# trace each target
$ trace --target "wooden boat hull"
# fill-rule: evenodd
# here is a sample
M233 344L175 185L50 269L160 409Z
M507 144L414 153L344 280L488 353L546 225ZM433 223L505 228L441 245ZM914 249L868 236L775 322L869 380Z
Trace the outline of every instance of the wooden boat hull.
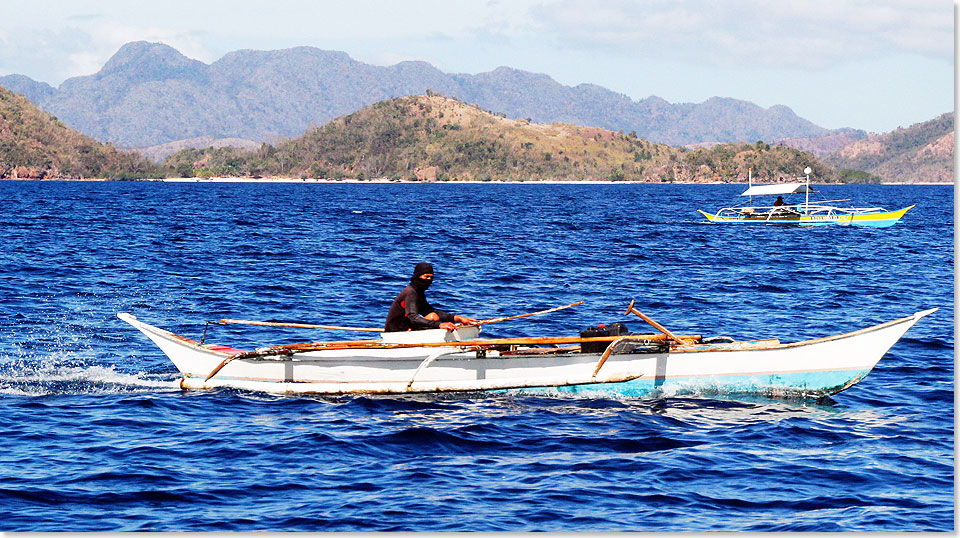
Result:
M837 393L861 381L885 354L917 321L937 309L933 309L854 332L795 343L780 343L776 340L675 346L664 352L644 353L573 353L510 355L473 345L466 347L406 347L383 349L342 349L301 352L293 355L244 358L228 361L212 378L209 374L241 350L203 344L142 322L125 312L117 315L147 336L167 355L182 374L181 386L186 389L210 389L222 387L277 393L360 394L394 394L525 390L572 392L595 392L633 397L698 393L756 394L776 396L821 397Z
M876 227L880 228L893 226L903 217L905 213L916 206L912 205L896 211L860 213L804 214L795 212L778 214L772 216L761 213L749 215L730 215L712 214L697 210L712 223L768 224L811 226L823 226L830 225Z

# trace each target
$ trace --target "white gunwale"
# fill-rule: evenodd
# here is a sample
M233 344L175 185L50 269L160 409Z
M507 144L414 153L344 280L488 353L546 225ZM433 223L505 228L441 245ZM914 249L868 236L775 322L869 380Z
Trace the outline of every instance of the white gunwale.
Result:
M571 347L529 354L500 353L504 346L540 345L552 338L502 339L470 339L442 342L361 344L357 347L322 348L294 352L290 355L262 355L227 360L247 352L223 346L207 345L139 321L125 312L117 316L147 335L173 362L182 373L181 387L195 389L230 387L256 391L335 394L366 393L392 394L458 392L537 388L580 390L590 386L636 395L661 392L709 390L822 397L844 390L861 380L912 325L937 309L929 309L902 318L850 332L790 343L771 339L712 344L670 345L662 341L649 352L624 353L617 346L636 340L658 343L648 335L604 338L619 341L601 353L582 353ZM553 337L561 341L588 340L575 337ZM223 371L208 375L221 366Z

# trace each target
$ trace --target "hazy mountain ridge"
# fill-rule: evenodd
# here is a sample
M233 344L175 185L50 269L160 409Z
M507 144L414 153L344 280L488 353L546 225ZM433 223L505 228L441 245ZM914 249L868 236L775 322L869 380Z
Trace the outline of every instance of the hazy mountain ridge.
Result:
M57 89L44 82L37 82L24 75L16 74L0 77L0 86L1 86L13 92L24 96L34 104L38 104L46 101L57 93Z
M839 129L830 134L818 137L796 138L790 138L778 140L777 143L786 145L812 153L821 158L831 154L839 152L842 148L859 140L866 139L869 135L865 131L856 129Z
M798 117L785 105L764 109L752 103L728 98L713 98L699 104L671 104L656 96L637 101L596 85L564 86L548 76L504 67L480 74L447 74L424 62L404 62L383 68L354 60L345 53L306 47L269 51L242 50L231 52L209 65L186 57L171 47L157 43L135 42L123 46L96 74L68 79L57 90L19 75L0 77L0 84L25 96L69 125L93 137L125 147L144 147L195 137L240 138L259 141L297 136L310 128L384 99L425 93L429 89L517 119L527 118L542 123L560 122L636 132L643 139L675 145L703 142L749 141L820 136L830 131Z
M175 141L146 148L140 148L131 150L147 158L156 163L163 161L166 157L170 155L186 149L218 148L229 147L237 148L245 150L253 150L259 148L261 144L250 140L234 138L223 138L215 139L211 136L204 136L195 138Z

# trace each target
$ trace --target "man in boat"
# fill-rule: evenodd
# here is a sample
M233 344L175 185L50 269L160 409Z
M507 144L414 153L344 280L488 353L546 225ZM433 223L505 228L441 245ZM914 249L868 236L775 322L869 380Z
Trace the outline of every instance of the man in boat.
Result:
M425 296L425 292L432 282L434 277L433 267L430 263L422 262L416 265L410 282L395 298L388 313L385 325L385 332L431 329L440 328L453 331L460 324L466 324L477 323L476 319L465 316L454 315L432 307L428 302Z
M785 202L782 196L778 196L776 201L774 202L774 206L777 207L782 206L786 203Z

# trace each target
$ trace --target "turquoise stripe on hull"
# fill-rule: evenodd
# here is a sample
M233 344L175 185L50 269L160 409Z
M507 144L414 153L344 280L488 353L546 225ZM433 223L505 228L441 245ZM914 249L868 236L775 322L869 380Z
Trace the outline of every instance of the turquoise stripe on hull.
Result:
M846 226L871 227L884 228L894 226L900 219L856 220L852 222L842 222L835 220L811 221L789 220L765 221L765 220L741 218L723 218L715 222L724 223L749 224L778 225L812 227L837 225Z
M893 226L911 209L916 206L912 205L897 211L885 211L865 213L844 213L843 208L832 214L825 214L821 212L805 213L802 206L797 206L792 209L801 215L791 216L776 216L777 218L766 217L762 215L720 215L723 211L733 212L729 208L712 215L699 210L709 221L716 223L763 224L813 226L828 226L833 225L884 228Z
M667 379L642 378L620 383L610 383L527 389L514 389L510 391L531 392L551 392L639 397L664 395L671 396L691 394L754 394L776 396L824 397L841 391L858 382L869 373L870 369L858 370L731 376L703 376L671 377Z
M878 219L876 220L862 220L850 222L825 221L817 222L807 222L807 221L799 223L802 226L817 226L840 225L846 226L869 227L884 228L894 226L900 219L886 219L882 220Z

